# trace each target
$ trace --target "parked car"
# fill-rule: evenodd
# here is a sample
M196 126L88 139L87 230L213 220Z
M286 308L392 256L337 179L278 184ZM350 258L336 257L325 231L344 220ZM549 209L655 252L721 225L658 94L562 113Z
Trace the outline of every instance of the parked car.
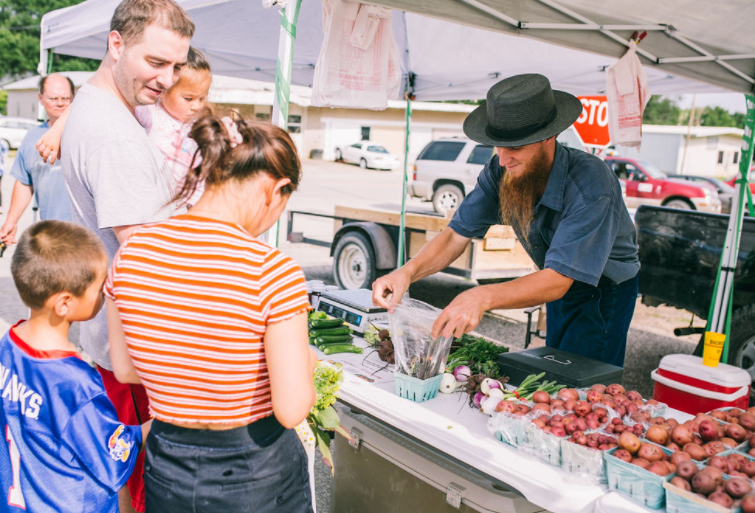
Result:
M357 164L364 169L379 169L390 170L399 166L399 159L396 155L391 154L381 145L377 143L369 141L362 141L346 147L336 147L335 152L335 160L344 162Z
M680 180L669 179L662 171L652 164L646 161L624 157L608 157L604 160L613 170L626 187L626 194L625 201L628 208L635 208L641 205L650 205L717 213L721 213L721 201L715 188L707 185L699 185Z
M729 216L644 206L637 210L635 219L637 228L639 251L639 258L642 264L639 273L639 289L644 305L655 306L663 304L686 310L703 319L707 319L715 285L715 281L728 228ZM740 244L733 284L731 329L729 344L729 363L747 370L755 382L755 219L746 217L742 224ZM680 329L681 334L690 333L694 330ZM751 391L751 400L755 398L755 386ZM701 349L701 343L696 350L696 355Z
M755 165L750 170L748 176L749 183L749 187L752 193L755 194ZM740 176L739 172L725 182L725 183L731 186L731 187L735 187L735 182Z
M32 120L22 118L10 117L0 118L0 139L6 142L9 148L13 149L17 149L20 145L28 130L37 126L38 126L38 123Z
M436 212L443 214L448 210L457 208L465 196L475 187L478 176L493 154L493 147L480 144L465 138L446 138L432 141L422 150L415 161L413 179L409 189L412 196L432 202Z
M735 190L734 187L723 181L715 178L691 175L667 174L668 178L679 180L684 180L689 182L707 184L714 187L717 190L719 198L721 201L721 213L727 214L731 212L731 206Z

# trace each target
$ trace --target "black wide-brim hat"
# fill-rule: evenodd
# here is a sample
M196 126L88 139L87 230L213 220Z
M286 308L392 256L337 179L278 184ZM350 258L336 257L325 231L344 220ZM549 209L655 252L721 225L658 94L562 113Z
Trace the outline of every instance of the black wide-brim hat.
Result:
M583 109L581 102L574 96L565 92L552 90L548 78L538 74L525 74L507 78L493 85L487 93L487 100L467 116L463 125L464 133L471 139L479 143L499 147L509 147L522 146L545 140L562 132L574 123L581 114Z

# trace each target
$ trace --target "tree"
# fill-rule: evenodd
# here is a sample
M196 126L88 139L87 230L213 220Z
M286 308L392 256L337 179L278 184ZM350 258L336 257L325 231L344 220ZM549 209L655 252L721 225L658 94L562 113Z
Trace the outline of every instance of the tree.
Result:
M643 115L643 123L657 125L678 125L680 121L680 117L682 112L675 102L668 98L662 98L654 94L649 100Z
M40 25L42 16L47 12L79 3L83 0L0 0L0 77L20 77L31 74L36 74L39 60ZM98 61L94 60L55 55L53 62L53 71L91 71L97 69Z
M7 91L1 90L0 91L0 114L3 115L7 115Z

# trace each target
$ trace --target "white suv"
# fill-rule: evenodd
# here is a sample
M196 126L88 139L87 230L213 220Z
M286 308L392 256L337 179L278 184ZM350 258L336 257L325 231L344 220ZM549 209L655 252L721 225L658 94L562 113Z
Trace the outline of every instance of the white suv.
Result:
M0 117L0 140L5 141L10 149L17 149L20 145L26 134L29 130L38 126L40 124L34 121L22 118L8 117Z
M463 198L476 186L478 175L493 155L494 147L477 143L468 139L455 137L436 140L431 142L424 148L415 161L413 181L410 187L410 195L432 202L436 212L443 214L449 209L457 209Z

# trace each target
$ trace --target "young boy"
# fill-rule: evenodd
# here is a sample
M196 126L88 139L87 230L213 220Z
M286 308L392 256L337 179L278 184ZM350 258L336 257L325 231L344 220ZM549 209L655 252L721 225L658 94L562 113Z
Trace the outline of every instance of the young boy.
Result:
M141 426L126 426L118 421L114 407L107 397L100 375L82 360L67 337L71 322L89 320L97 314L104 302L102 291L107 272L107 260L102 244L96 235L83 227L68 222L47 220L32 225L21 237L11 262L12 275L21 298L31 311L29 321L19 321L0 341L0 434L7 447L0 449L0 511L65 512L95 512L116 513L118 509L118 491L126 482L132 471L151 421ZM7 508L2 504L7 496Z

